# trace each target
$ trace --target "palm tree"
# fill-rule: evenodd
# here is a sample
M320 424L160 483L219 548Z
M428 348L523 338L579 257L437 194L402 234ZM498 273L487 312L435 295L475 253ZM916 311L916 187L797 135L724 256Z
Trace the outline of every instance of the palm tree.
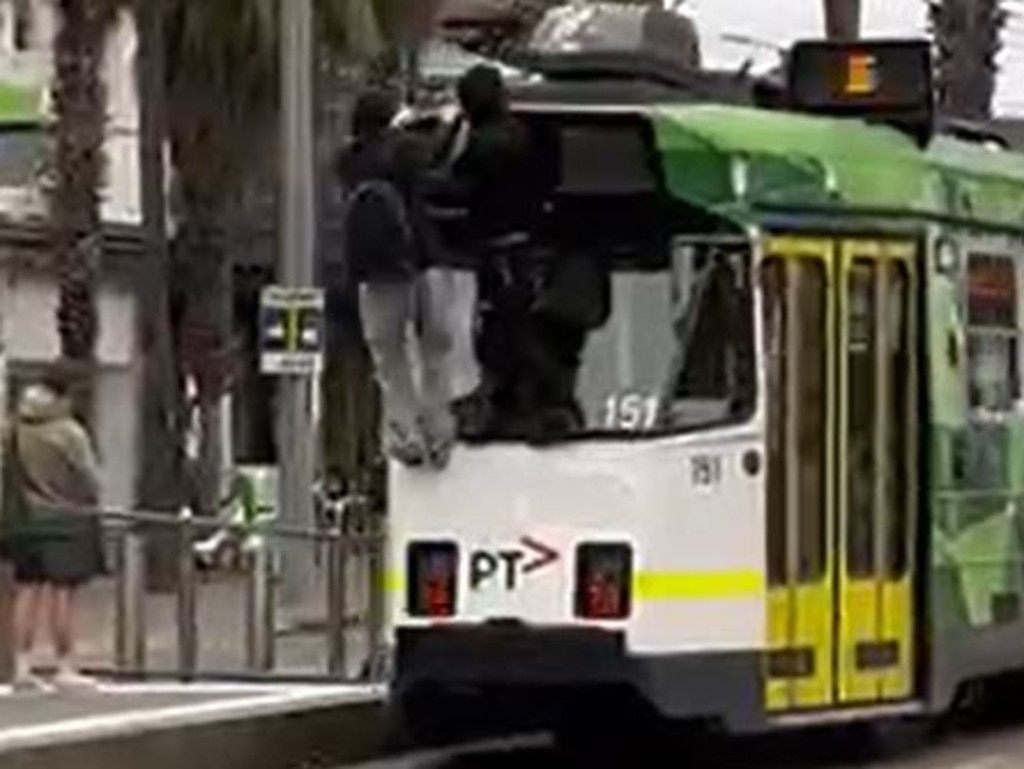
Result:
M199 380L204 427L214 426L223 383L223 366L210 366L211 360L223 362L229 358L232 329L232 271L227 251L226 223L232 221L243 206L245 195L265 176L272 180L276 165L268 168L264 159L276 155L278 90L276 1L270 0L219 0L215 2L169 0L164 21L169 135L176 180L174 205L181 229L175 248L183 265L184 341L200 364L196 369L213 375ZM318 0L318 26L322 51L349 61L367 61L387 51L387 36L421 0L375 0L374 5L348 0ZM210 438L203 453L207 505L213 502L215 485L210 472L220 464L214 430L202 430Z
M60 282L57 323L63 357L89 365L93 359L98 330L95 289L103 248L100 195L103 182L105 130L107 114L102 68L107 38L119 12L121 0L57 0L59 26L54 44L55 70L53 93L55 147L54 182L50 189L50 212L54 234L55 253Z
M232 272L227 253L226 227L239 205L251 172L272 148L277 82L275 74L276 4L268 0L221 0L214 2L171 0L165 4L164 33L166 116L174 178L172 205L180 229L172 247L176 269L177 349L189 369L198 379L202 436L199 467L199 504L206 512L215 509L218 493L217 474L221 461L217 426L233 327Z
M947 114L968 120L985 120L991 117L992 106L998 72L997 56L1000 50L1002 34L1008 17L1007 12L997 0L929 0L930 22L938 50L937 74L940 108Z
M831 39L845 40L858 38L861 24L861 5L860 0L825 0L824 7L826 26L826 35Z

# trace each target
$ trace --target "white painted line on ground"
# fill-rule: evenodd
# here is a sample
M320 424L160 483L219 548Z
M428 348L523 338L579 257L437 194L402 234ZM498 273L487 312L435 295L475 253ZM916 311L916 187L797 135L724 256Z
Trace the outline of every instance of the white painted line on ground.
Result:
M1013 757L1005 755L988 755L967 760L950 765L949 769L1016 769L1021 766L1021 757Z
M204 682L191 683L171 681L125 683L105 682L100 684L97 691L105 694L144 695L233 695L272 694L286 692L313 692L340 694L345 692L360 693L374 690L369 686L364 686L329 684L307 684Z
M342 694L346 692L356 693L381 691L380 686L366 685L319 684L313 683L295 684L244 682L235 683L225 682L194 682L161 681L157 682L134 682L130 683L100 682L93 691L100 694L133 696L144 695L194 695L199 696L228 695L247 696L257 694L271 694L289 692ZM16 692L10 685L2 685L0 689L0 700L11 697L47 696L43 694L34 695L23 692ZM71 696L81 696L81 691Z
M383 687L347 688L329 690L322 687L317 689L292 689L276 693L234 698L215 701L68 719L49 723L0 729L0 754L84 741L132 736L148 732L182 728L252 718L287 714L300 711L377 702L383 698Z

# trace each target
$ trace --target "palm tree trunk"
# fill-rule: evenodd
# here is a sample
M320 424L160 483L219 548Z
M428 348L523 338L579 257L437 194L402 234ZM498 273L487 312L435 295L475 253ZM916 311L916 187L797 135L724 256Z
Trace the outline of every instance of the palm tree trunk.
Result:
M55 42L55 77L53 97L56 116L55 183L50 196L50 209L55 237L56 261L60 283L57 321L62 356L86 364L92 364L98 332L98 315L96 303L96 286L103 250L100 193L103 183L106 98L102 69L107 34L116 16L115 0L58 0L60 22ZM91 409L87 403L81 405L87 417Z
M168 115L172 162L175 172L174 212L180 226L173 248L181 279L180 294L184 323L177 345L188 373L195 376L199 388L201 435L195 478L199 487L196 500L202 512L212 512L217 508L223 451L219 430L225 379L234 355L231 344L234 322L233 269L227 239L232 219L242 205L252 174L265 166L270 120L276 107L274 40L276 32L274 0L218 0L214 2L167 0L165 68L167 91L175 108Z
M826 34L829 40L855 40L860 37L861 17L861 0L824 0L824 7Z
M224 225L228 217L225 206L186 204L182 206L180 229L175 248L179 251L183 275L184 321L179 347L198 386L199 408L199 450L194 471L195 495L194 501L201 515L213 515L218 511L220 493L220 472L223 462L223 447L220 438L220 421L228 366L231 361L231 340L234 324L233 268Z
M142 305L147 310L138 314L138 331L143 355L144 373L140 402L139 456L141 465L137 495L141 507L150 511L175 512L182 501L182 412L180 378L174 353L169 292L170 270L166 223L164 143L167 135L163 21L164 0L135 0L135 13L138 27L137 74L140 115L139 159L145 251L140 292ZM147 565L148 585L156 591L172 590L177 581L176 540L172 530L161 526L149 532Z
M945 114L969 120L985 120L991 117L998 70L996 58L1001 46L1002 31L1007 17L997 0L942 0L930 7L931 24L938 48L937 80L940 108Z

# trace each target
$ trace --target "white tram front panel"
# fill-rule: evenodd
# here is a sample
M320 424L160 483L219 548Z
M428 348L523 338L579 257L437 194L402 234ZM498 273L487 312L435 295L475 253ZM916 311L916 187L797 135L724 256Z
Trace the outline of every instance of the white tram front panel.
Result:
M593 625L622 629L629 653L641 655L759 649L765 645L764 446L756 421L739 427L655 440L587 442L545 448L505 445L458 449L449 468L441 472L395 467L391 473L390 554L391 615L393 627L514 620L535 627ZM582 617L576 600L580 577L577 560L579 546L602 543L626 545L632 550L628 615L610 620ZM426 542L457 545L457 580L451 613L444 617L409 615L409 547Z

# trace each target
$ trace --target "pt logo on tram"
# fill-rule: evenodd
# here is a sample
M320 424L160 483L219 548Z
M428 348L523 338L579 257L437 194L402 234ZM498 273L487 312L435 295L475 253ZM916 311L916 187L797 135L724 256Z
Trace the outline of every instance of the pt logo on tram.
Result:
M558 552L549 546L530 537L523 537L516 547L500 549L478 549L471 552L469 560L469 583L472 590L481 590L497 585L507 591L517 590L523 578L556 562L560 557Z

